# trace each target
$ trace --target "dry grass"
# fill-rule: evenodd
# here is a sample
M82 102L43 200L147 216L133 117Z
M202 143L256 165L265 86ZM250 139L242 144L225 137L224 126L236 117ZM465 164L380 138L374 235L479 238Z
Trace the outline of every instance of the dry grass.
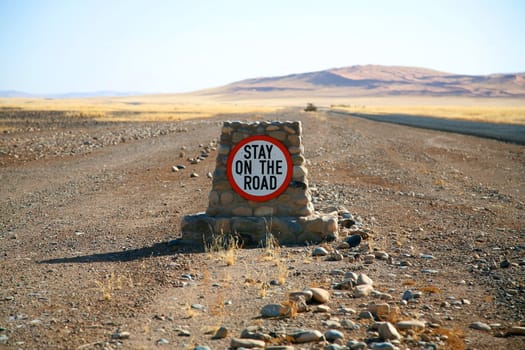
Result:
M258 294L260 298L264 298L267 296L267 292L269 288L269 286L267 282L261 282L259 285L259 287Z
M71 111L75 116L81 114L99 121L130 122L149 121L172 121L210 117L219 114L243 114L247 113L260 114L275 112L283 107L294 106L304 108L307 102L304 97L278 95L273 98L236 98L235 96L179 94L175 95L150 95L126 97L113 97L70 99L16 98L0 98L0 109L17 109L37 111ZM498 123L505 123L525 125L525 101L518 99L451 98L429 98L421 97L349 98L321 96L311 101L321 108L325 106L337 110L349 112L379 115L398 114L420 116L428 116L451 119L460 119ZM323 119L327 117L321 114L317 118Z
M447 344L446 349L461 350L465 349L465 344L463 340L464 336L463 331L458 329L454 329L436 328L438 329L433 329L432 333L441 335L445 335L447 338L446 342Z
M394 306L395 307L391 307L389 312L384 314L377 314L380 319L380 320L389 322L393 324L397 323L397 322L401 321L401 316L399 308Z
M6 98L0 99L0 109L10 110L53 111L71 112L70 115L91 118L98 121L111 122L144 122L173 121L202 118L208 118L220 114L268 113L276 111L278 107L215 102L202 99L175 100L152 98L145 96L141 96L134 98L130 97L124 98L60 99L44 99Z
M127 282L128 287L133 287L133 282L130 276L125 277L119 276L113 272L110 274L106 275L101 278L94 281L100 294L100 299L98 300L104 301L108 301L112 299L114 292L122 289L125 282Z
M505 123L510 124L525 125L525 104L518 106L489 106L479 105L467 106L453 105L445 106L433 105L421 106L417 105L395 106L377 106L359 105L343 106L335 105L331 107L335 110L339 110L351 113L378 115L400 114L401 115L434 117L448 119L456 119L496 123Z
M218 234L213 236L211 242L204 242L204 247L206 252L211 256L215 255L217 257L221 258L227 266L231 266L235 264L236 260L237 252L241 245L237 236L228 234Z
M236 258L236 251L237 247L233 245L230 245L224 253L224 261L227 266L231 266L235 264Z
M438 287L434 286L427 286L418 288L421 292L425 292L430 294L434 294L442 292L441 291Z
M277 266L277 280L279 284L280 285L284 285L288 277L289 272L286 263L287 259L286 258L281 261L281 260L278 261Z

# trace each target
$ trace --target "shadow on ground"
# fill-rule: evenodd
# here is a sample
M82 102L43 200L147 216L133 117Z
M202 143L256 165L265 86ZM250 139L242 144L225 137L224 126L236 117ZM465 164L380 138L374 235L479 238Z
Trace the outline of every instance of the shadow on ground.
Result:
M80 256L59 258L43 260L38 261L39 264L55 264L78 263L109 262L127 262L142 259L162 256L171 255L178 253L194 253L203 252L203 247L187 245L179 245L177 241L162 242L146 247L134 249L115 252L92 254Z

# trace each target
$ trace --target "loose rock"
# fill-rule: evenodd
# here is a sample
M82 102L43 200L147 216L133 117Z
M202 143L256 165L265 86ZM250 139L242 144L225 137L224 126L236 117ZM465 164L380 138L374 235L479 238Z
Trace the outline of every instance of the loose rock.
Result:
M301 297L303 297L304 298L306 302L308 302L312 299L313 295L313 292L310 290L302 290L304 291L295 292L291 292L289 295L289 299L292 300L296 300Z
M341 324L344 329L352 330L356 330L360 329L361 326L360 325L356 323L351 320L350 320L345 319L341 321Z
M241 338L248 339L255 339L259 340L268 341L272 338L271 337L270 335L264 333L264 330L261 330L259 327L255 326L251 326L242 330L241 334Z
M314 312L319 313L326 313L330 312L330 307L326 305L317 305L313 310Z
M291 335L296 343L305 343L310 342L317 341L323 337L323 334L317 330L305 330L292 334Z
M375 317L379 317L388 315L390 312L390 305L386 303L381 303L379 304L370 304L368 307L368 311L372 313Z
M357 285L373 285L374 281L365 274L363 273L361 274L359 274L357 281Z
M331 344L329 344L324 347L324 350L347 350L347 348L343 346L339 345L335 343Z
M351 236L346 238L345 241L349 246L351 248L356 247L360 244L362 239L361 235L357 234L355 234Z
M365 264L371 264L373 263L375 259L375 255L371 254L367 254L362 257Z
M336 329L341 328L341 324L339 321L335 320L324 320L326 321L322 321L322 324L328 328L331 329Z
M358 298L359 297L364 297L369 296L372 292L374 290L372 285L366 284L361 284L363 285L359 285L354 288L353 293L354 297Z
M371 312L367 311L365 311L361 312L358 316L358 319L369 319L373 320L374 318L373 314Z
M112 339L121 339L121 340L125 339L129 339L130 337L130 333L125 331L123 332L117 332L112 335Z
M346 345L352 350L364 350L368 347L366 343L357 341L355 340L349 340Z
M525 336L525 327L519 326L514 326L510 328L508 332L509 335L518 335Z
M424 322L417 320L406 320L404 321L400 321L396 323L396 327L400 330L413 329L424 329L426 325L425 324Z
M222 339L227 337L228 335L228 330L226 327L222 326L220 327L219 327L213 336L212 339Z
M203 311L207 308L204 305L200 304L192 304L191 307L192 309L201 310L199 311Z
M321 288L310 288L306 290L312 292L312 300L322 304L328 302L330 298L330 292Z
M164 345L169 344L169 341L168 340L164 338L161 338L157 340L156 343L158 345Z
M423 294L419 291L405 290L402 296L402 300L406 300L407 301L418 298Z
M326 256L330 253L323 247L315 247L312 253L313 256Z
M395 327L389 322L379 322L381 323L377 323L378 327L378 331L381 338L385 340L397 339L401 339L401 335L400 335Z
M264 306L263 307L260 312L261 316L264 317L270 318L271 317L276 317L284 315L285 311L282 305L278 304L268 304Z
M469 327L476 330L486 331L490 331L491 329L491 328L488 324L481 322L477 321L479 322L475 322L471 323Z
M265 348L266 343L264 341L260 340L252 339L248 339L232 338L230 345L231 347L235 349L240 348Z
M349 279L353 281L354 281L355 284L357 284L358 275L355 273L351 271L347 272L346 272L344 277L345 279Z
M376 251L374 254L375 258L377 259L384 260L388 260L389 256L389 254L383 251Z
M379 343L374 343L371 345L371 349L374 350L396 350L396 348L393 344L386 342L381 342Z
M334 329L327 330L324 334L325 339L331 342L332 342L338 339L344 339L344 334L341 332Z

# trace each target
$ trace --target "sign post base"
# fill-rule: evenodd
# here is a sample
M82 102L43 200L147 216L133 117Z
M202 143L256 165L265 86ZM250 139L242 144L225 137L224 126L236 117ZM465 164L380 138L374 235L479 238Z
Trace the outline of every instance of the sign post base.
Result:
M222 217L213 217L203 213L185 216L182 222L182 228L183 234L182 243L195 244L195 243L208 244L213 241L214 236L223 234L234 235L241 239L244 245L263 245L270 235L282 245L294 245L308 243L318 243L324 241L335 241L338 237L338 229L337 217L329 215L314 215L307 217L256 217L252 216Z

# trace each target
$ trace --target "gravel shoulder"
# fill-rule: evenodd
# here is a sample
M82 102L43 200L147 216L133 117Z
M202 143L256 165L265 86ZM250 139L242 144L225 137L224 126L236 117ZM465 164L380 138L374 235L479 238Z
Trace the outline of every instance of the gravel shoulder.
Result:
M402 331L402 339L394 344L401 349L424 349L432 345L445 349L524 349L525 337L507 334L511 327L525 326L525 150L524 146L475 137L376 122L359 118L320 112L310 114L291 109L278 114L250 115L221 115L206 120L165 123L97 123L45 114L19 116L25 126L0 136L0 347L11 349L110 349L115 348L150 349L166 341L166 347L182 349L205 345L212 349L224 349L250 325L272 335L285 334L296 328L326 332L337 320L346 345L349 340L366 341L370 347L378 334L374 320L358 317L374 303L386 303L395 311L384 317L389 322L417 319L425 323L425 330ZM172 241L180 236L180 217L205 210L211 181L205 174L213 171L215 154L195 165L187 161L219 136L222 120L259 119L302 120L310 183L316 209L324 211L345 208L355 217L356 226L341 229L341 240L324 244L329 256L311 256L316 246L233 249L233 263L224 251L206 252L196 248L173 246ZM290 317L260 318L260 309L267 304L287 302L289 292L317 286L330 292L329 310L299 313ZM335 288L347 272L366 273L374 282L375 294L356 298L351 290ZM360 231L365 239L355 248L341 247L342 240ZM292 346L303 349L323 349L326 345L321 340ZM211 339L221 325L228 330L225 338ZM407 289L420 296L403 303L403 296ZM491 326L488 330L475 329L475 321ZM184 164L186 169L176 172L171 169L175 164ZM328 259L334 252L342 256L341 260Z

